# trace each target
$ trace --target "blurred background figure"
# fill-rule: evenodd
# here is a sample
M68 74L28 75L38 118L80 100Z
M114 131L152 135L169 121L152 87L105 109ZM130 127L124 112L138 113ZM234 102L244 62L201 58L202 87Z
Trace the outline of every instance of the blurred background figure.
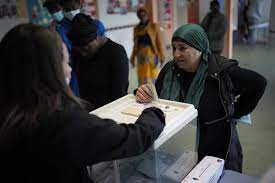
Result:
M210 4L210 11L203 20L201 24L207 35L209 42L210 46L210 50L211 52L219 55L222 53L224 46L224 34L225 36L227 25L226 27L227 22L225 16L219 11L220 6L219 2L217 0L213 0Z
M141 8L137 10L137 15L140 21L140 22L134 29L134 46L131 58L131 63L134 68L135 66L135 59L137 56L137 72L139 85L150 83L154 83L159 73L160 67L165 61L164 48L163 42L161 36L159 24L151 22L149 18L148 12L145 8Z
M275 19L270 18L270 22L269 33L269 41L271 46L275 47ZM273 1L271 5L270 17L275 17L275 1Z
M72 56L76 71L79 84L80 96L91 104L93 109L100 107L113 101L127 94L128 85L129 65L128 66L129 61L124 47L103 36L98 35L97 32L98 28L93 19L86 15L79 13L81 14L76 15L72 22L72 27L69 33L69 37L73 44L73 52Z
M247 17L246 13L247 15L248 4L248 0L239 0L238 3L238 27L239 35L238 39L244 42L246 42L248 38L248 21Z
M248 43L250 44L254 44L257 42L261 42L265 43L267 41L267 37L269 24L269 17L271 4L272 0L249 0L247 12L248 26ZM270 17L271 19L274 17Z

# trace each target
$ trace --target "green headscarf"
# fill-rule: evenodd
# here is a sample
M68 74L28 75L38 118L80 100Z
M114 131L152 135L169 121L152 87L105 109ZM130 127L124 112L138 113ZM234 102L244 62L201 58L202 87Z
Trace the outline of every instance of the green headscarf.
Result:
M199 104L200 98L203 92L204 88L205 79L207 74L208 68L208 56L210 52L209 49L209 42L206 34L202 28L198 25L194 24L186 24L177 29L173 34L173 38L179 38L192 47L202 52L201 60L195 76L192 82L189 87L188 91L184 91L180 82L182 82L177 78L177 73L174 68L174 64L170 64L164 77L162 88L160 95L160 98L176 101L179 101L180 91L184 98L184 102L193 104L197 108Z

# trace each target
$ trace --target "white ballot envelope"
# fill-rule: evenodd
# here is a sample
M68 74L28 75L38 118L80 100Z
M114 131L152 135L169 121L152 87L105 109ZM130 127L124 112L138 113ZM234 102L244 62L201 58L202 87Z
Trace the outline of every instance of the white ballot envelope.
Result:
M206 156L200 162L183 180L181 183L217 183L219 179L222 174L224 166L224 160L222 159L210 156Z

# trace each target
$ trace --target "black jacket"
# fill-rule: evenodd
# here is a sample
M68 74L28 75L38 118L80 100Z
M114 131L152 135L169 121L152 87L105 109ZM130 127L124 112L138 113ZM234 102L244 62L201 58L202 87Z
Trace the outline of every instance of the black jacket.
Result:
M108 39L108 40L95 54L92 58L82 57L73 50L73 60L75 65L79 87L80 97L87 101L91 104L93 109L100 107L113 101L127 94L128 87L129 83L128 81L129 69L129 61L124 47Z
M209 62L208 75L206 78L204 90L203 94L202 94L198 108L199 136L199 147L198 151L200 160L207 155L213 156L225 159L225 168L241 172L242 170L242 149L238 137L236 127L235 118L239 118L244 115L251 113L256 106L263 94L266 86L266 79L256 72L239 67L237 61L227 59L221 56L211 54L209 57ZM164 66L160 73L156 82L156 88L159 95L160 93L165 74L167 70L167 66ZM167 65L174 63L168 61Z
M83 183L93 182L88 178L86 166L100 162L132 156L142 153L150 146L163 130L165 122L164 115L159 109L155 108L145 109L135 124L125 125L117 125L114 121L106 119L101 119L93 115L90 115L80 109L72 108L68 109L56 112L48 117L27 128L17 128L6 143L0 140L0 168L1 182L10 183Z

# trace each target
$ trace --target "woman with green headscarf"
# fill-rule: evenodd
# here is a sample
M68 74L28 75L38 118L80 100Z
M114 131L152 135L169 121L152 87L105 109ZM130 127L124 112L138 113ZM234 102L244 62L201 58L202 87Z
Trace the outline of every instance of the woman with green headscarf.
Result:
M213 156L225 159L225 169L235 170L242 173L242 160L243 162L242 148L237 133L235 120L252 112L263 94L266 86L266 79L256 72L239 67L237 61L228 59L219 55L213 54L209 51L209 43L205 32L199 25L191 24L186 24L177 29L173 35L172 41L173 55L174 59L166 64L161 71L155 84L157 92L160 98L176 101L190 103L194 105L198 111L198 149L199 161L206 155ZM153 98L153 93L150 89L150 85L142 85L137 89L136 94L137 101L142 102L150 102Z

